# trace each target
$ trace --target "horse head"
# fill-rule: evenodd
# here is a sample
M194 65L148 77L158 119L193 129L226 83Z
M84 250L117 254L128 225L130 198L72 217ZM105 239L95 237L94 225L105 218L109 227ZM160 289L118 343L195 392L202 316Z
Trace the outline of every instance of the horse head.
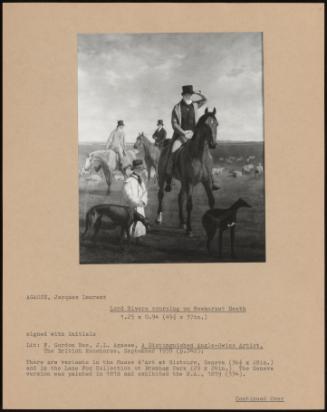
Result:
M88 155L88 156L85 161L84 165L82 169L83 173L86 172L90 171L90 170L92 166L92 156Z
M209 130L208 137L208 143L210 148L213 149L216 147L217 143L217 129L219 124L217 119L216 116L216 109L215 107L211 113L207 108L206 108L204 113L199 120L199 125L205 125L208 129Z
M89 154L85 161L83 168L83 172L90 172L93 168L96 172L97 171L101 168L101 166L104 161L98 156L94 155L92 154L93 153Z
M142 148L143 142L144 132L140 132L137 137L136 140L136 141L133 147L135 148L133 149L140 150Z

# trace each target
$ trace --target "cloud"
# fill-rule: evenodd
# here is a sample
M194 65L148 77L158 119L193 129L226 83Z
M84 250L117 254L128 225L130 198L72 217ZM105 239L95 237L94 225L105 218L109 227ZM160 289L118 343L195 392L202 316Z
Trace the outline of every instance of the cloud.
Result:
M172 134L170 119L172 107L180 99L181 86L185 84L193 84L195 89L201 89L208 98L208 106L217 108L219 116L221 136L225 138L262 140L262 59L261 49L262 41L260 33L202 33L180 34L138 34L78 35L78 99L79 121L79 140L104 140L119 118L123 118L126 122L127 139L134 140L138 130L143 130L149 134L153 132L157 119L163 118L168 129L168 135Z

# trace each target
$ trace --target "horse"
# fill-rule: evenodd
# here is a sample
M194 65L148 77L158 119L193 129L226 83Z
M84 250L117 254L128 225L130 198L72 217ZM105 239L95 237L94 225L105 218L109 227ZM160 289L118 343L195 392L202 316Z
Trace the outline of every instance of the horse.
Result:
M214 207L215 201L212 191L212 177L211 173L213 161L209 149L214 149L217 144L217 132L218 122L216 118L216 108L210 113L206 107L205 112L198 121L194 131L193 137L181 146L176 152L172 153L174 166L173 169L173 177L181 182L181 187L178 198L180 226L186 230L187 235L192 236L191 219L193 187L201 182L205 189L208 199L210 209ZM164 193L164 186L166 179L166 174L167 156L170 145L168 145L162 149L159 159L158 168L158 182L159 186L158 197L158 206L156 222L162 224L162 205ZM187 198L187 220L185 225L184 212L184 206L185 194Z
M86 159L82 170L82 174L86 174L84 173L94 169L97 173L101 168L105 177L106 182L108 186L107 194L109 195L112 181L112 172L116 170L120 170L117 155L113 150L109 149L110 150L98 150L90 153ZM125 166L131 165L133 160L137 158L134 150L129 150L125 152L126 155L124 159Z
M144 160L146 165L148 176L148 180L150 180L151 174L151 168L153 167L157 176L158 168L158 163L161 151L159 146L158 146L153 143L145 136L143 132L138 134L136 141L133 147L138 150L144 150Z

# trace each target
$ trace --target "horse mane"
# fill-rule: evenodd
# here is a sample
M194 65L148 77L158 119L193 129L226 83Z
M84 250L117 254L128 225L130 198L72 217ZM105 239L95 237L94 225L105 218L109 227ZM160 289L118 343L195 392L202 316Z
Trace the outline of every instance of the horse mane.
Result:
M202 115L201 116L198 121L196 125L196 127L202 126L207 119L210 115L213 116L215 115L211 112L207 112Z
M148 137L147 138L143 132L139 134L138 137L142 137L145 141L147 143L152 144L152 143Z
M209 112L206 113L204 113L199 119L195 127L195 129L192 137L190 140L190 141L194 141L198 136L199 129L205 127L207 130L209 127L209 126L205 124L206 119L211 115L213 114Z

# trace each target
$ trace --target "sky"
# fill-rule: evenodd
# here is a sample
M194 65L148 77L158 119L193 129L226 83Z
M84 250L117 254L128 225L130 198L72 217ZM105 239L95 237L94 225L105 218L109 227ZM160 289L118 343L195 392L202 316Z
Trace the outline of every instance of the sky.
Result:
M119 120L125 120L126 141L134 142L138 133L143 131L148 137L153 134L158 119L163 119L168 136L172 137L171 114L173 106L181 100L181 89L183 85L193 85L195 90L201 90L208 100L207 106L210 110L216 107L219 124L218 131L218 140L246 141L263 141L262 42L262 33L185 33L149 34L78 34L78 125L80 142L105 142Z

